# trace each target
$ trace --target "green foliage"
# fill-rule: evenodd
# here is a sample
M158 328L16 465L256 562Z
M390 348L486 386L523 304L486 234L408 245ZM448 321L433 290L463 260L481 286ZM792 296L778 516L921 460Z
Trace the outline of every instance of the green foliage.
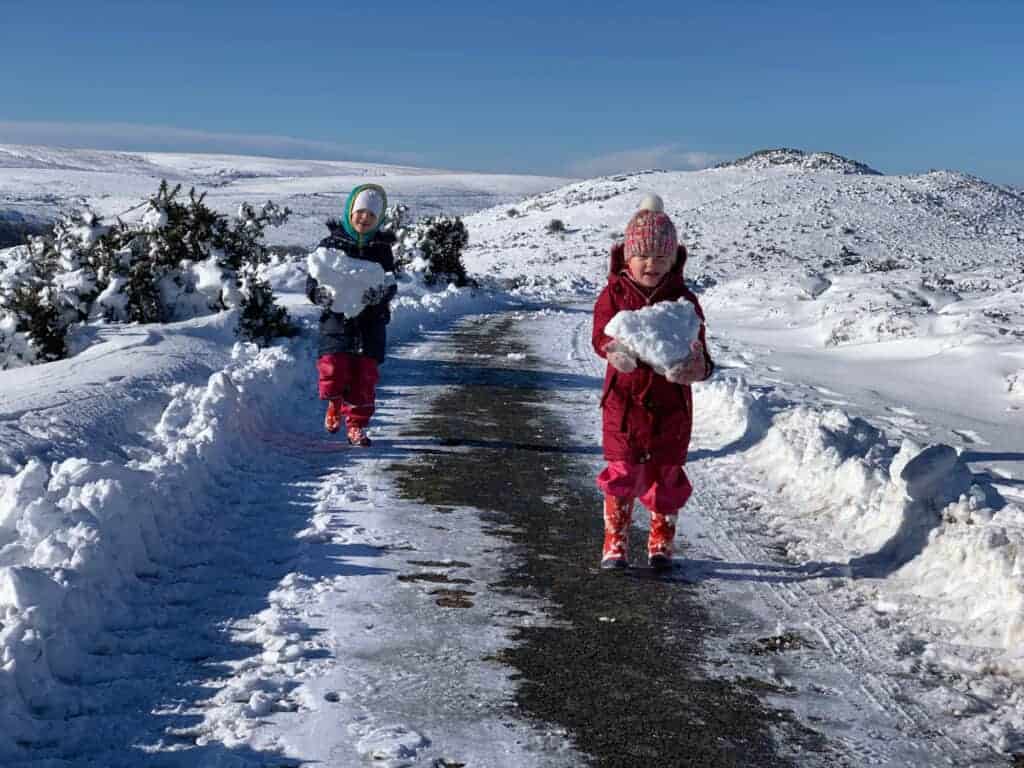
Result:
M49 362L64 358L67 352L66 341L66 327L62 325L60 317L53 300L53 289L48 287L39 289L29 284L23 284L15 289L11 306L17 316L23 318L17 330L26 334L34 352L34 362Z
M155 195L148 200L140 222L105 225L90 211L73 213L56 224L50 236L33 238L20 252L18 265L0 265L0 319L4 324L7 354L13 354L12 334L27 340L31 349L16 352L21 360L47 361L67 356L67 335L74 325L91 321L163 323L235 308L240 310L239 335L264 344L274 337L295 333L285 310L277 305L270 285L260 277L260 268L269 263L269 253L262 241L266 227L283 224L291 211L269 202L258 208L243 203L233 220L211 209L193 188L184 200L179 186L162 181Z
M238 334L247 340L263 346L268 345L274 338L296 336L299 329L291 322L287 312L284 308L277 305L270 285L254 273L243 280L243 298L239 319Z
M417 228L417 245L424 258L430 263L430 269L426 277L427 284L432 284L441 279L448 279L460 287L469 284L462 258L462 251L468 243L468 231L460 217L437 216L422 219Z

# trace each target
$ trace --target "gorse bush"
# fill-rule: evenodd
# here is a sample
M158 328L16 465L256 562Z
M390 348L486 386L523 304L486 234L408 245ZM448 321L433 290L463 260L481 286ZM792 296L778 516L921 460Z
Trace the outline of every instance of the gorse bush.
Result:
M270 286L261 275L261 268L269 262L269 253L262 241L266 227L283 224L291 211L269 202L258 208L243 203L232 220L210 208L194 189L182 200L180 184L172 188L164 181L155 195L147 201L139 222L106 225L92 211L76 212L58 222L50 235L31 238L27 244L9 251L0 266L0 369L66 357L69 332L77 325L90 322L171 322L239 308L239 336L265 344L272 338L295 332L284 309L277 305Z
M469 284L462 258L462 252L468 243L468 231L460 217L438 216L421 219L412 236L414 246L411 250L420 260L420 265L424 268L426 284L433 284L440 280L447 280L460 287Z

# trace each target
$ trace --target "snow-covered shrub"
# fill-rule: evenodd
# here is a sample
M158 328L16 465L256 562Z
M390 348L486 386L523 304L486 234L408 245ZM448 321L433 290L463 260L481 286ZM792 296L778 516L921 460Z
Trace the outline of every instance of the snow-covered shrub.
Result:
M71 327L88 319L94 303L109 282L118 256L119 229L104 225L94 213L85 209L66 216L55 223L51 235L30 238L27 244L9 252L9 264L0 268L0 305L14 321L15 332L26 335L30 360L41 362L58 359L66 355L66 336ZM24 356L19 355L20 360L5 364L0 357L0 366L27 362Z
M59 359L65 355L65 330L57 308L58 294L52 284L58 265L53 253L42 239L33 239L30 244L9 251L4 263L0 268L0 312L3 316L0 345L3 355L0 359L0 369Z
M36 361L36 354L26 333L18 331L18 324L16 316L10 312L0 309L0 370L31 364Z
M407 205L403 204L395 204L387 207L384 219L380 226L380 231L393 232L399 240L402 232L408 228L409 222L409 209Z
M409 263L414 256L410 253L415 247L415 242L412 233L414 228L410 224L410 217L408 205L403 204L396 204L388 207L385 215L385 219L380 228L381 231L393 233L396 241L392 247L395 261L396 272L401 272Z
M240 289L243 297L239 319L238 332L243 338L265 346L275 338L295 336L298 330L291 322L286 309L276 304L276 300L271 286L255 269L247 268L243 274Z
M449 281L460 287L469 284L462 258L462 252L468 242L468 232L461 218L443 216L427 217L420 220L412 236L413 246L406 255L413 255L407 263L417 271L425 272L424 279L428 285L433 284L442 279Z
M91 211L77 212L56 223L51 236L33 238L26 246L8 251L0 272L0 368L66 357L68 335L75 325L90 322L172 322L235 308L240 309L239 334L247 339L263 341L293 332L286 311L276 305L273 294L261 270L271 260L262 240L266 226L277 226L286 221L289 211L269 202L258 208L243 203L233 220L208 208L202 195L191 189L187 202L179 199L180 185L171 188L164 180L137 223L106 225Z
M550 234L564 233L566 227L563 221L556 218L549 221L544 230Z
M290 213L288 207L282 208L269 201L257 209L246 203L240 206L236 219L225 227L218 244L223 254L220 266L228 269L236 283L236 291L230 295L238 297L238 305L241 309L238 332L245 339L266 344L275 337L295 335L296 329L291 323L286 310L278 305L264 271L271 261L270 254L262 240L267 226L280 226L285 223Z

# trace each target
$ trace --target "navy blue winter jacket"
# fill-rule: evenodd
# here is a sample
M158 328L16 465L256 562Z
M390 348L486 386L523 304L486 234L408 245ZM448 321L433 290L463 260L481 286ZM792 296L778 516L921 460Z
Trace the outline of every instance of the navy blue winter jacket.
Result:
M320 318L318 355L345 353L373 357L380 363L384 361L386 345L386 325L391 321L390 302L398 289L392 285L380 303L367 306L354 318L324 308ZM395 238L391 232L377 232L367 243L360 245L343 228L332 229L332 234L320 242L320 246L343 251L348 257L363 259L377 263L387 272L393 272L395 266L392 248ZM310 275L307 279L306 292L311 302L318 304L318 281Z

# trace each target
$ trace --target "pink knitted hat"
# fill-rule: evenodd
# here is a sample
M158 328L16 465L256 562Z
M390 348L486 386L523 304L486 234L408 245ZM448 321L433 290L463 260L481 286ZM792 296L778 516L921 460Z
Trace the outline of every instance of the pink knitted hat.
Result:
M632 257L645 255L656 256L674 256L678 246L677 232L670 218L665 212L642 209L635 214L626 227L624 256L627 262Z

